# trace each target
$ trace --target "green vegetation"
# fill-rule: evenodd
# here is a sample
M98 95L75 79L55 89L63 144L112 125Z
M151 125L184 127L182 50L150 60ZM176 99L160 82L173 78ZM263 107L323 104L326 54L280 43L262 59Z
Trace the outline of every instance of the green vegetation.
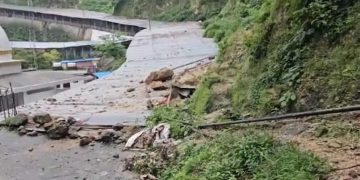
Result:
M119 0L32 0L33 2L33 6L45 7L64 8L79 8L79 9L95 11L109 13L113 13L113 8L117 2ZM0 2L4 3L17 5L28 6L28 0L0 0Z
M115 5L117 2L117 0L80 0L79 4L78 4L77 8L87 10L94 11L103 12L107 13L112 14L114 10L113 10Z
M212 85L221 81L219 76L217 75L207 74L209 75L205 76L200 87L199 88L195 93L192 98L191 103L190 101L189 107L194 113L200 115L209 111L210 109L208 108L212 107L212 101L213 103L212 95L210 89L210 88Z
M315 127L315 131L314 135L319 138L321 137L336 138L345 138L348 142L351 141L360 143L360 129L354 124L350 122L343 121L337 122L338 121L334 121L328 122L330 121L324 121Z
M2 24L1 26L3 27L11 41L31 41L29 40L41 42L47 41L54 42L63 42L68 41L77 40L76 37L73 37L66 32L60 28L54 28L48 29L45 31L38 28L29 24L19 23L10 23L6 24Z
M102 57L103 60L110 59L111 59L111 63L109 64L104 65L104 67L100 67L104 70L107 70L112 71L118 69L125 61L125 48L117 42L116 43L116 39L120 36L118 36L114 38L105 39L105 42L102 44L96 46L95 49L98 55L98 56Z
M182 138L192 133L192 129L191 127L195 122L199 122L198 117L195 117L197 116L191 114L186 108L172 107L161 106L154 109L152 116L149 117L148 122L151 127L160 123L169 123L171 127L171 131L172 137L177 139Z
M360 97L356 89L360 88L356 82L360 76L359 42L360 24L358 15L360 5L359 1L321 0L300 1L280 0L263 0L259 1L251 0L229 0L226 5L218 15L205 21L206 35L216 39L220 47L220 54L218 58L219 67L212 70L224 80L218 83L222 84L227 79L234 79L233 87L228 92L231 96L232 106L234 110L243 114L250 114L254 116L277 113L289 112L354 104L359 101ZM196 94L215 94L213 88L204 82ZM195 98L195 103L201 104L205 101L215 97ZM200 106L203 110L195 110L199 112L214 108L206 106Z
M175 180L195 180L206 179L210 180L249 179L276 179L280 180L295 179L302 180L309 179L320 179L324 177L329 170L328 166L321 160L309 153L300 151L290 144L281 144L268 135L262 134L258 132L252 132L244 135L225 133L211 141L200 145L189 144L182 148L180 156L174 166L170 167L162 173L160 179Z
M51 69L52 67L52 62L56 62L60 60L61 56L59 52L57 50L53 50L41 52L35 52L24 50L16 50L13 52L14 58L14 59L21 60L23 60L22 67L24 69L32 68L45 69Z
M114 10L114 14L124 16L130 17L145 18L151 17L152 19L168 21L175 21L204 20L210 17L219 13L227 0L119 0Z

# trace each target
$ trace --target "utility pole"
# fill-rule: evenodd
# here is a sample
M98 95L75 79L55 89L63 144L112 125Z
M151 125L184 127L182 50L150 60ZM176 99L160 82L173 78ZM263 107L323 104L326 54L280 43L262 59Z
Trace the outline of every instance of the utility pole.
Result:
M151 4L148 12L148 19L149 29L151 32L151 22L152 14L151 14L154 10L154 0L151 0Z
M30 43L34 41L36 41L36 37L34 24L34 13L32 13L31 22L31 26L29 30L29 39ZM33 59L35 68L37 69L38 67L35 48L35 43L31 44L33 45ZM32 0L28 0L28 7L33 7L33 2Z

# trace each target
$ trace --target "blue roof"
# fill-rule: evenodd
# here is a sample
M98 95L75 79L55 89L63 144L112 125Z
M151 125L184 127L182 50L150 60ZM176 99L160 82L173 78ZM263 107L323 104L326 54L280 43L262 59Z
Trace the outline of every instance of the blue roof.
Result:
M63 64L68 63L72 63L87 62L99 60L99 58L83 58L85 59L71 60L64 60L59 62Z
M98 78L104 78L110 75L112 73L108 71L104 71L102 72L98 72L93 74Z

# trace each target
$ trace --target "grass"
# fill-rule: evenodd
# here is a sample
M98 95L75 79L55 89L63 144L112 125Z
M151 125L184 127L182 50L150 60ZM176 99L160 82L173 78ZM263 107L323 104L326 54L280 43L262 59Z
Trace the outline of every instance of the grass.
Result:
M351 141L358 142L360 143L360 129L354 124L350 122L344 121L338 121L334 120L336 121L325 121L316 126L314 131L314 135L319 138L340 138L347 139L347 141Z
M190 126L195 123L199 121L198 117L194 115L187 110L180 107L173 107L161 106L155 108L151 116L148 118L148 122L151 127L160 123L169 123L171 127L171 136L176 139L180 139L191 134L192 133L192 129Z
M325 175L329 170L328 166L321 160L309 153L300 151L295 147L289 144L281 144L270 136L266 134L250 132L244 135L224 133L212 141L197 145L193 144L187 144L181 151L181 155L176 163L163 172L160 179L176 180L217 179L215 180L242 179L297 179L301 180L308 179L319 179Z

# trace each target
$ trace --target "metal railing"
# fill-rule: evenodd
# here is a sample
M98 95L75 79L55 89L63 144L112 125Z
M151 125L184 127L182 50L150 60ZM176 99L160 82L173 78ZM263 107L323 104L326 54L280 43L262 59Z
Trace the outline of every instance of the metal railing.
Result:
M15 94L13 90L12 85L13 84L9 83L9 87L6 87L0 86L0 112L2 112L5 119L9 117L15 116L17 115L17 111L16 107L17 103Z

